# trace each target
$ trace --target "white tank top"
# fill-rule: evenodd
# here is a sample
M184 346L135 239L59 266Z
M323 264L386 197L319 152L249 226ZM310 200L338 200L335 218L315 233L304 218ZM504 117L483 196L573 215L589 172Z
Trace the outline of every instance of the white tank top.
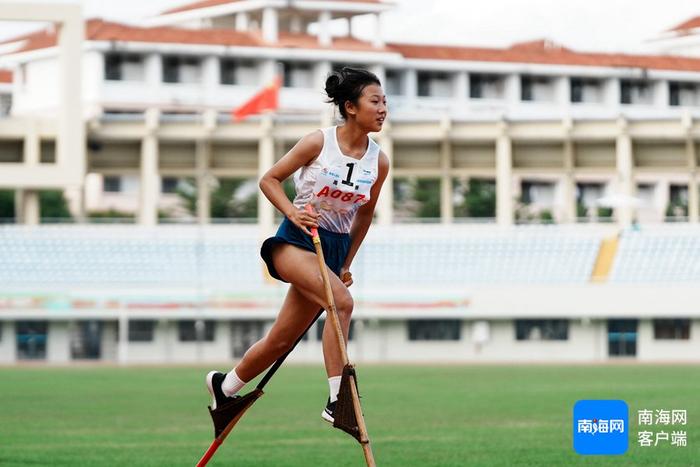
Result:
M320 154L310 165L301 167L294 175L296 195L293 203L296 208L303 209L309 202L320 215L319 226L327 230L339 233L348 233L358 208L370 201L370 190L378 176L378 159L380 148L372 139L368 137L368 147L362 158L358 159L342 154L337 139L337 126L322 129L324 141Z

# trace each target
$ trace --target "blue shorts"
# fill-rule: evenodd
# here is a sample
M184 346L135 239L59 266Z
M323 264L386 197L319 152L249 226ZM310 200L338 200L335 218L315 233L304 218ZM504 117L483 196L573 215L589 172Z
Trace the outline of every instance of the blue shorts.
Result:
M315 249L312 238L286 218L285 218L277 230L276 235L265 240L262 245L260 253L262 258L266 264L270 275L280 281L287 282L279 276L273 265L272 256L272 252L275 246L282 243L290 244L315 253ZM322 249L326 265L338 276L348 254L350 244L350 237L348 233L336 233L319 227L318 230L321 241Z

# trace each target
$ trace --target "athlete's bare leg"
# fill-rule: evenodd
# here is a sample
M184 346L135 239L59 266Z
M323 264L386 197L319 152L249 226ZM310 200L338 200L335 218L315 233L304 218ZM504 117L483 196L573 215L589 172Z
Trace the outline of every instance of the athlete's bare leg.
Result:
M291 284L289 291L278 317L267 335L250 348L236 367L236 372L242 381L250 381L267 368L290 348L316 315L319 309L326 306L325 292L316 254L288 244L277 245L272 254L273 263L279 275ZM353 308L353 300L347 288L333 271L328 271L336 307L346 342ZM324 359L328 376L338 376L342 373L343 362L331 326L327 326L323 334Z

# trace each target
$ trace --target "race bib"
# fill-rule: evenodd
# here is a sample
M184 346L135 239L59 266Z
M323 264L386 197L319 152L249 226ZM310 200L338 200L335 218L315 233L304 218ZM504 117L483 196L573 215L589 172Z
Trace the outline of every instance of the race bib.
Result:
M372 171L364 169L359 162L341 162L336 165L322 168L317 177L314 187L314 199L317 209L337 212L341 214L352 211L365 204L369 201L371 188L375 180Z

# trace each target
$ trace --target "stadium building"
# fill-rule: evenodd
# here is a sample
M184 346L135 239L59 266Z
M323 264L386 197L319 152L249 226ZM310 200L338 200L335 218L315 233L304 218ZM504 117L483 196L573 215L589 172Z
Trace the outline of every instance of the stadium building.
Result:
M650 41L653 55L578 52L543 39L501 49L388 43L381 38L380 16L393 5L375 0L261 0L206 1L183 5L133 25L98 19L82 20L78 6L49 6L34 18L52 22L51 27L0 43L0 180L5 204L12 204L10 223L0 228L0 363L37 359L58 363L86 359L123 362L184 362L238 358L264 332L274 318L286 289L265 276L258 254L259 242L273 231L280 217L257 189L257 179L303 135L337 121L321 91L328 72L346 65L366 67L381 77L389 101L390 121L376 138L393 163L377 209L376 222L355 263L355 314L349 353L359 361L606 361L619 358L643 361L699 360L700 352L700 268L700 201L697 172L700 129L700 20L692 19ZM278 112L233 122L229 113L278 76L283 78ZM295 361L320 361L320 327L316 325L292 356ZM0 6L0 19L28 19L19 3ZM67 199L68 213L46 214L57 191ZM358 37L357 24L374 23L370 39Z

